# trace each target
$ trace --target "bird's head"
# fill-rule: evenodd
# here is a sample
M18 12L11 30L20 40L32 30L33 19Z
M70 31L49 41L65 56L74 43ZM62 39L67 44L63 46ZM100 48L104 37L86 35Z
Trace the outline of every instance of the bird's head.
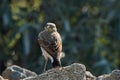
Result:
M51 32L57 31L56 25L53 23L47 23L45 27L45 30Z

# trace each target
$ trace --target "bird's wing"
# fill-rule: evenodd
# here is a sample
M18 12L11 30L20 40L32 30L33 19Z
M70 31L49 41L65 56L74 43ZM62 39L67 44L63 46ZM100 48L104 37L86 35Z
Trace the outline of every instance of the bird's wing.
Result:
M59 58L60 54L62 50L62 43L61 38L58 32L56 32L52 34L52 37L46 38L44 35L40 40L39 38L39 43L41 46L42 47L52 56L56 58ZM50 39L49 40L49 38L50 38Z

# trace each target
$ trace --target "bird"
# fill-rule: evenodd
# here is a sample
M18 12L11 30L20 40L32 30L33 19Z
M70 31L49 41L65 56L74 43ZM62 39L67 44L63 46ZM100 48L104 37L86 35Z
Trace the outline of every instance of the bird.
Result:
M48 59L51 61L52 65L53 68L60 67L61 67L61 60L60 62L62 51L62 40L60 35L57 30L56 25L53 23L50 22L46 23L46 24L43 31L41 31L38 35L38 42L40 46L42 53L45 59L44 72L46 69L46 67Z

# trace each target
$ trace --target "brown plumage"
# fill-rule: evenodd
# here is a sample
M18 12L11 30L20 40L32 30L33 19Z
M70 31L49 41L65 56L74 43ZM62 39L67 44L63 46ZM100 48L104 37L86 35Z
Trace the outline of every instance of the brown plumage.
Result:
M41 49L44 56L46 60L46 64L47 62L47 60L50 59L52 63L52 66L55 67L60 67L61 65L60 59L61 57L62 45L62 41L60 35L57 31L56 25L53 23L47 23L45 27L45 31L44 29L43 31L39 33L38 38L39 45L41 46ZM46 69L46 65L45 63L45 67Z

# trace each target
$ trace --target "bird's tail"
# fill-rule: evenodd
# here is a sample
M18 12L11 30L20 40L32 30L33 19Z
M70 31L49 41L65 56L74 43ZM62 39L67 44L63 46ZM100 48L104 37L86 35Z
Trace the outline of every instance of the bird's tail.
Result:
M60 67L61 67L61 61L59 59L53 58L54 60L52 64L53 68Z

